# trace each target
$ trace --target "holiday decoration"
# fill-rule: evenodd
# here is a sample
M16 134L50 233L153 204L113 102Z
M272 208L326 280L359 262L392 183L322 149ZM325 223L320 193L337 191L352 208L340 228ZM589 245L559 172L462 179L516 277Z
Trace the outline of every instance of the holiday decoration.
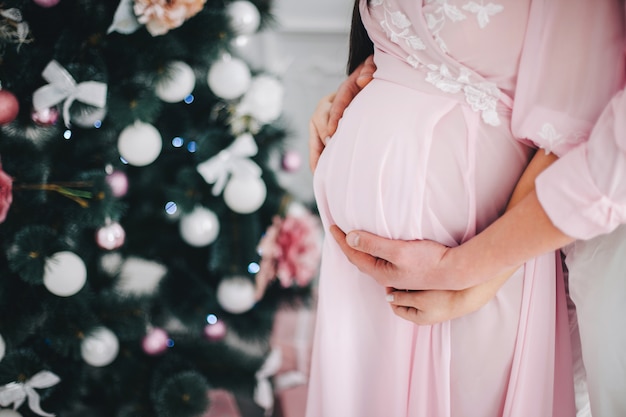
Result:
M109 221L106 225L100 228L96 232L96 239L98 246L104 249L109 250L117 249L123 245L125 240L125 232L122 226L117 222L113 222Z
M119 269L119 281L114 289L124 295L141 295L145 296L154 294L157 287L167 272L167 268L163 265L157 262L152 261L132 256L124 260Z
M243 95L249 88L251 81L251 76L250 69L244 61L238 58L226 56L212 65L208 73L207 78L208 85L215 95L228 100L235 99Z
M260 269L255 278L257 287L257 298L261 297L267 286L276 277L283 287L298 286L307 286L316 275L321 255L322 233L318 218L314 216L303 207L294 203L285 219L275 215L272 225L268 228L260 241L257 249L261 258Z
M40 111L63 102L63 116L66 126L70 127L70 106L76 101L96 107L102 108L106 105L107 85L103 83L94 81L88 81L77 83L67 70L60 65L57 61L53 60L48 63L43 72L42 76L49 84L39 88L33 93L33 104L35 111Z
M138 121L127 127L120 133L118 140L118 149L121 157L130 164L136 166L145 166L150 164L156 160L160 154L162 147L162 139L158 130L150 124Z
M226 12L230 19L230 25L237 35L250 35L254 33L258 30L261 19L259 11L255 5L245 0L239 0L231 2L227 7Z
M259 209L265 201L267 190L265 184L262 179L252 175L240 175L231 177L226 186L223 194L224 200L228 207L235 212L243 214L251 213Z
M14 409L18 408L27 400L29 408L36 414L46 417L54 417L54 415L43 411L40 406L40 396L35 389L42 389L49 388L57 384L61 381L59 377L50 371L40 371L25 381L13 382L0 387L0 405L4 406L8 406L12 404Z
M13 180L7 173L3 171L2 167L2 163L0 159L0 223L4 222L7 216L9 210L11 206L13 198L12 191L12 186Z
M15 411L11 409L0 409L0 417L22 417L22 415L16 411Z
M41 126L51 126L56 124L58 120L59 113L56 107L42 109L38 111L33 109L31 113L31 119L37 124Z
M198 165L196 169L208 184L214 184L212 191L213 196L221 194L226 185L230 175L260 177L262 173L261 168L254 162L250 158L257 154L258 148L251 133L245 133L236 138L233 143L208 160Z
M189 213L181 217L179 225L179 231L181 236L185 242L192 246L201 247L211 244L218 236L220 228L219 220L213 211L201 206L197 206Z
M148 332L144 337L142 341L142 348L146 354L151 355L158 355L163 353L167 350L170 340L168 335L166 331L160 328L151 328Z
M288 172L293 172L298 171L301 167L302 163L302 159L298 151L292 150L288 150L282 155L281 165L284 170Z
M191 93L195 86L195 76L192 68L184 62L180 61L171 61L164 70L162 78L157 82L155 91L158 97L164 101L169 103L173 103L181 101Z
M87 272L86 267L82 259L74 253L69 251L62 251L56 253L46 260L43 281L46 288L52 293L58 296L65 297L72 296L82 289L86 281Z
M266 124L275 121L280 115L282 111L283 101L283 89L282 85L275 77L267 75L259 75L252 79L249 90L246 92L237 108L237 114L242 115L247 115L252 117L262 124Z
M99 127L106 116L107 112L107 109L103 107L97 107L75 103L70 110L70 116L72 124L84 128L90 128Z
M128 188L128 178L126 174L122 171L118 170L112 170L106 177L106 181L111 189L113 196L118 197L122 197L127 194Z
M171 0L167 1L157 0L135 0L134 5L134 11L138 18L139 23L145 24L147 29L153 36L162 35L169 31L182 25L184 21L196 15L203 7L206 0Z
M98 327L92 331L85 337L81 343L81 355L84 361L88 364L95 367L102 367L111 364L117 357L119 350L119 342L117 337L112 331L105 327Z
M23 19L21 10L17 8L12 8L8 9L0 9L0 43L14 43L19 44L15 50L19 52L21 46L32 41L30 34L29 25Z
M207 324L204 329L204 333L207 338L212 341L217 341L221 340L225 337L227 330L225 323L221 320L215 317L214 321Z
M217 299L221 307L227 312L235 314L240 314L248 311L256 304L254 283L249 279L242 276L231 276L223 279L218 286L217 293Z
M284 221L295 198L282 184L281 154L286 161L287 124L280 120L283 81L252 60L259 51L233 50L233 45L246 40L252 32L269 28L272 1L124 0L9 0L0 4L0 95L15 99L11 117L0 128L0 318L1 325L0 362L0 415L38 417L34 401L39 397L42 411L57 416L206 416L221 409L209 400L211 390L221 386L243 405L261 405L270 416L273 378L270 337L279 306L308 301L310 293L300 274L308 265L295 265L291 286L280 285L277 265L312 262L292 254L269 258L257 252L257 244L275 216ZM63 382L45 389L35 374L43 370L60 376ZM287 247L307 249L293 227L282 230L292 237ZM257 282L270 261L274 269L263 292ZM25 398L17 408L4 397L10 390Z
M47 8L55 6L61 1L59 0L33 0L35 4L39 5L41 7Z
M6 124L12 122L17 116L19 112L19 103L17 99L14 94L4 89L0 89L0 125Z
M1 362L4 357L6 352L6 343L4 340L4 339L0 333L0 360Z

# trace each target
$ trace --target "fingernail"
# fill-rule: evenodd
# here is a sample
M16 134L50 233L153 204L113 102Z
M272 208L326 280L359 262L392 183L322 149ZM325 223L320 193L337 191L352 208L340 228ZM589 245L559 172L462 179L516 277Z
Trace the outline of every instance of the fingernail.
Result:
M346 238L348 245L354 248L355 248L358 246L359 242L359 235L356 233L349 233Z
M386 297L386 301L389 302L393 302L394 300L394 294L387 294Z

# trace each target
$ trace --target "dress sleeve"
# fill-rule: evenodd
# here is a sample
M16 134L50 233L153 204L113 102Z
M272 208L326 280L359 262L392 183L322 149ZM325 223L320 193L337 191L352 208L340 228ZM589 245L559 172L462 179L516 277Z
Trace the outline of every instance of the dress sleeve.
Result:
M539 176L536 181L536 188L540 203L556 227L568 235L578 239L589 239L601 234L610 232L626 221L626 94L620 91L609 104L600 117L587 142L582 144L558 160Z
M623 13L621 0L532 0L523 51L520 60L516 90L512 112L512 130L515 137L560 156L587 140L590 132L600 114L611 98L622 85L624 73Z

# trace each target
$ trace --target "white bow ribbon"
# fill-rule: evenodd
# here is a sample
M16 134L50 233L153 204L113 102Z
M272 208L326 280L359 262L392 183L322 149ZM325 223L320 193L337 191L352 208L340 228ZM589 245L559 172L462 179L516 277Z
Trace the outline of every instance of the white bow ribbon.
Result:
M24 383L13 382L0 387L0 405L4 407L8 406L13 402L13 409L17 410L24 402L28 397L28 405L33 412L44 417L54 417L54 414L47 413L40 408L40 399L39 395L34 388L48 388L55 385L60 382L60 378L54 373L47 371L40 371Z
M42 73L43 78L51 84L43 86L34 92L33 99L33 105L36 111L40 111L51 107L65 100L63 107L63 117L66 125L69 129L70 119L69 110L72 103L76 100L96 107L102 108L106 105L107 87L105 83L93 81L88 81L77 84L68 71L63 68L57 61L51 60Z
M282 353L280 349L276 348L271 351L263 365L255 375L257 380L257 385L254 392L254 401L265 410L265 415L268 416L272 414L274 403L274 393L269 378L274 375L279 371L282 364Z
M16 8L11 8L4 10L0 10L0 15L5 18L15 22L16 30L17 42L19 43L18 47L18 51L22 43L25 43L29 33L29 27L27 22L23 21L22 15L20 10Z
M244 133L236 138L232 144L214 156L197 166L197 170L208 184L213 184L212 193L215 196L219 195L223 190L230 175L238 176L241 175L260 177L262 173L261 168L253 161L248 158L257 155L258 149L253 137L250 133Z

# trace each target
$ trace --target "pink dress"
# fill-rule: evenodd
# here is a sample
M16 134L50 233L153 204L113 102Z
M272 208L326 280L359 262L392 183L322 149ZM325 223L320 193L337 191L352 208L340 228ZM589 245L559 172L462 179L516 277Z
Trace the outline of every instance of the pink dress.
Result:
M531 154L531 144L554 150L576 145L572 141L558 145L551 125L541 118L561 108L537 112L530 93L547 89L519 88L535 76L532 61L545 52L539 45L546 33L538 31L557 15L557 7L569 10L582 1L550 0L543 1L517 0L472 1L462 0L371 0L369 8L361 1L362 19L375 46L375 79L348 106L336 133L321 156L314 178L315 195L325 228L335 223L344 230L362 229L394 239L432 239L452 247L471 238L500 215ZM551 253L528 262L511 277L490 303L471 315L435 326L417 326L394 315L385 300L385 289L349 263L332 238L325 240L319 288L319 299L307 410L307 417L529 417L573 417L575 412L567 315L557 254ZM578 30L589 14L581 12L567 14L569 28ZM572 119L572 132L591 124ZM591 109L589 119L597 116L598 109Z

